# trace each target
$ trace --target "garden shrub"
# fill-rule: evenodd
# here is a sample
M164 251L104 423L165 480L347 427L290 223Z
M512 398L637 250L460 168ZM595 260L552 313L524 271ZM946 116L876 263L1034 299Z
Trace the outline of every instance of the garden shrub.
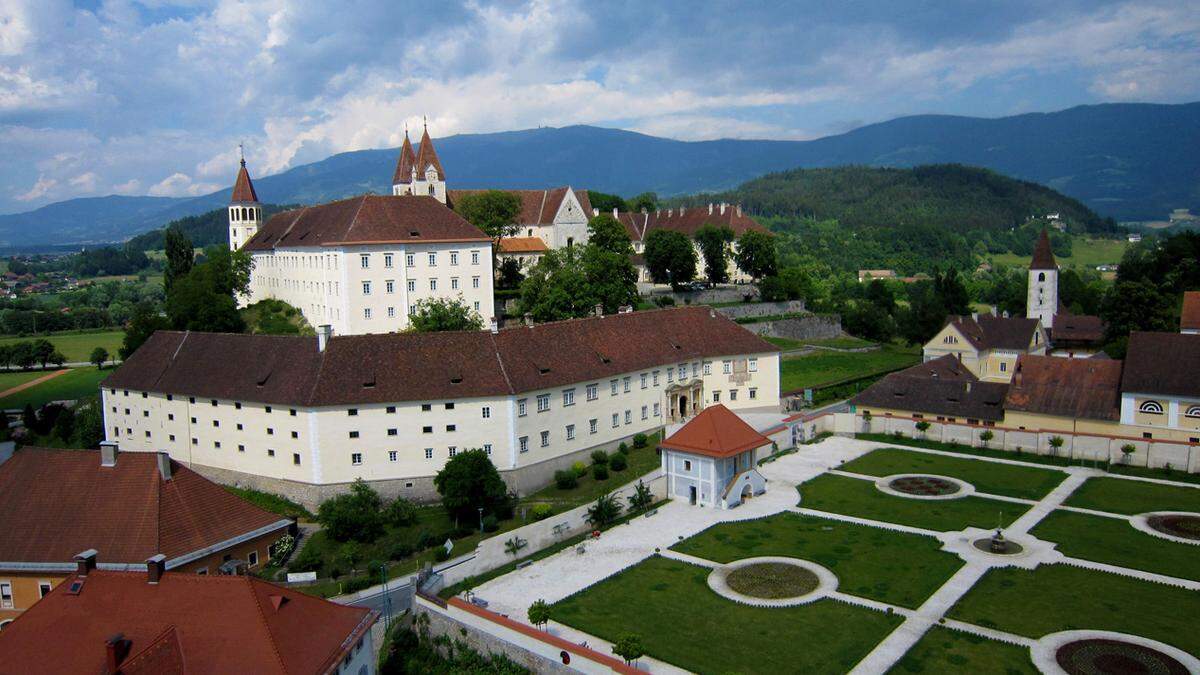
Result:
M422 530L418 535L416 541L416 549L421 550L426 549L438 543L437 537L427 530Z
M318 510L317 519L323 525L328 536L337 541L344 542L351 540L369 542L379 537L383 533L382 501L378 493L359 478L352 486L349 493L336 496L321 503Z
M625 454L615 454L610 461L609 466L613 471L623 471L627 468L628 464Z
M403 497L398 497L388 505L386 513L386 519L393 525L399 527L409 526L415 523L417 518L417 506Z
M342 593L354 593L366 589L373 585L373 579L369 576L360 576L356 577L351 577L342 583Z
M325 576L333 579L337 579L343 575L343 569L337 563L332 563L324 567L323 571Z
M310 540L293 559L288 568L292 571L297 572L318 571L322 564L322 558L320 553Z
M640 449L646 447L648 444L648 438L646 434L642 433L634 434L633 441L633 447L636 449Z
M439 546L435 550L435 560L439 562L443 562L449 559L449 554L444 547Z
M596 450L591 453L591 459L594 465L606 465L609 461L609 457L608 453L602 450Z
M607 464L594 464L592 468L592 475L595 480L607 480L609 477L609 472Z
M568 490L574 488L578 485L578 478L577 473L573 470L562 470L554 472L556 486L562 490Z
M389 558L392 560L401 560L410 556L414 551L412 544L406 541L401 541L392 545L389 552Z
M368 576L378 574L381 567L385 565L384 561L376 559L373 559L366 564L366 569Z
M540 503L534 505L531 511L531 515L533 519L539 521L553 515L553 508L550 504Z
M585 463L581 461L576 461L572 466L572 468L578 477L582 477L588 473L588 467Z
M618 454L627 455L629 451L629 447L625 442L621 442L617 449Z
M491 515L489 514L483 518L482 524L483 530L486 533L496 532L499 528L499 522L495 515Z

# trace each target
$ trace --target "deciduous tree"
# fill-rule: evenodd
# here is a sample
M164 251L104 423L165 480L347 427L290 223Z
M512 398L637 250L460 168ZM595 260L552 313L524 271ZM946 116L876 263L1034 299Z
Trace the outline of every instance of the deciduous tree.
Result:
M483 326L481 317L460 297L458 298L428 298L420 300L414 305L414 312L410 317L410 330L414 332L430 332L472 330L480 330Z
M482 508L485 515L490 514L502 518L511 517L511 504L506 485L484 450L475 449L462 452L449 459L441 470L435 475L434 484L442 498L442 505L452 517L463 523L478 521L479 516L478 509Z
M735 260L740 269L756 281L765 277L774 275L777 268L777 257L774 238L771 234L755 230L748 230L738 238Z
M652 280L656 283L663 284L668 283L677 288L695 278L697 264L695 251L691 241L682 233L670 230L657 229L652 231L646 236L644 253L645 263Z
M734 232L728 227L723 225L705 224L695 233L694 238L698 244L705 263L705 273L709 281L714 284L724 283L728 281L729 244L734 240Z

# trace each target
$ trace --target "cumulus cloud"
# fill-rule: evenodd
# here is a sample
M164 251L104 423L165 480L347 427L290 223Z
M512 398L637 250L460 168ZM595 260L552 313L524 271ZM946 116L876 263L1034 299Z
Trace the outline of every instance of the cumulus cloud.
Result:
M16 201L27 202L41 198L57 185L57 180L40 175L32 187L26 191L15 196Z

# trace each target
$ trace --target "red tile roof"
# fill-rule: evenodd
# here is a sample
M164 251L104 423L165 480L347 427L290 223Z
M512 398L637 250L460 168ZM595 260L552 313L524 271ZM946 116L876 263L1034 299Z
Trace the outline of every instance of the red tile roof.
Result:
M419 148L416 159L416 167L419 175L419 179L424 179L426 171L431 165L436 169L438 180L445 181L445 175L440 161L426 127L423 132Z
M742 213L740 207L726 204L723 213L720 205L711 205L704 207L679 208L642 213L619 212L616 219L623 224L632 240L641 242L650 231L661 229L677 231L691 237L702 227L707 224L729 227L737 237L749 230L764 232L770 232L748 216Z
M771 443L770 439L761 434L722 404L718 403L705 408L669 437L660 443L660 447L667 449L719 458L730 457Z
M1057 267L1049 239L1047 230L1044 228L1040 234L1034 250L1030 267L1031 270L1056 270Z
M243 247L247 250L270 250L282 246L324 246L346 244L446 242L488 242L489 238L456 213L434 198L427 196L362 195L357 197L275 214Z
M1144 332L1132 332L1129 337L1121 385L1122 392L1193 397L1200 397L1200 342L1200 335L1194 334Z
M1120 384L1122 372L1122 362L1113 360L1085 358L1067 358L1048 356L1023 355L1018 358L1004 404L1005 409L1039 414L1105 420L1115 420L1120 418Z
M539 237L507 237L500 240L499 248L501 253L544 253L549 250L544 241Z
M0 632L1 673L97 673L105 671L107 640L119 632L128 641L127 672L186 672L192 675L235 673L326 673L338 664L377 619L377 612L364 608L342 605L277 586L251 576L226 576L165 573L158 584L148 584L146 572L90 571L77 594L69 594L69 586L80 577L72 576Z
M258 199L251 180L248 173L244 159L242 159L239 171L236 179L231 198L231 203L257 203Z
M591 218L592 207L586 190L574 190L568 186L544 190L501 190L517 196L520 201L521 209L516 222L521 225L551 225L561 206L568 192L572 192L582 208L584 218ZM448 190L448 200L451 205L465 196L486 192L488 190L468 189Z
M316 337L212 334L158 331L103 383L104 387L221 399L307 406L506 395L597 379L673 363L738 354L776 353L778 349L729 319L705 307L681 307L570 320L487 332L397 333L332 337L323 353L318 351Z
M1200 291L1188 291L1184 293L1181 313L1180 326L1180 330L1200 330Z
M71 563L74 555L90 548L96 549L103 563L139 564L159 552L171 560L267 527L286 532L291 522L251 504L187 468L172 461L172 478L165 482L158 471L156 453L119 453L114 467L101 467L100 452L24 447L0 466L0 523L0 569L3 562L40 563Z
M393 178L393 185L398 184L407 184L411 182L413 169L416 163L416 157L414 152L406 129L404 140L400 152Z

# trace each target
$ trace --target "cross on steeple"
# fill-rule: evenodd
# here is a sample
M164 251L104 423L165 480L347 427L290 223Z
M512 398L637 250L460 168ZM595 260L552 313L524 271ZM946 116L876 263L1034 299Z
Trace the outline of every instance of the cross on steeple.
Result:
M245 167L244 146L243 142L239 142L239 149L240 163L242 167Z

